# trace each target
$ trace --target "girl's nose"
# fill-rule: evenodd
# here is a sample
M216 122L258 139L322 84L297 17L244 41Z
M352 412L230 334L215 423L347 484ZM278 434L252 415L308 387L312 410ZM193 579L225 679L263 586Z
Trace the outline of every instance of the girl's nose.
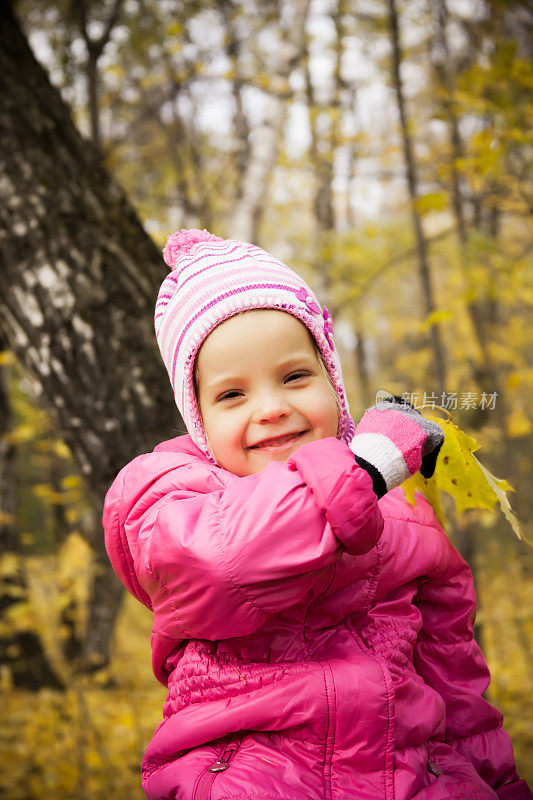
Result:
M289 414L289 407L281 392L272 391L261 394L258 398L254 416L256 422L273 422L286 416Z

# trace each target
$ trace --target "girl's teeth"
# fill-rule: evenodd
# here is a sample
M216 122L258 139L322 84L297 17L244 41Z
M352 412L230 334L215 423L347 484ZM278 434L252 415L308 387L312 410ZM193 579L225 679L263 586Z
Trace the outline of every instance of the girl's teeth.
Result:
M274 439L266 440L258 445L258 446L262 447L283 445L289 441L297 436L297 434L291 434L283 437L278 438Z

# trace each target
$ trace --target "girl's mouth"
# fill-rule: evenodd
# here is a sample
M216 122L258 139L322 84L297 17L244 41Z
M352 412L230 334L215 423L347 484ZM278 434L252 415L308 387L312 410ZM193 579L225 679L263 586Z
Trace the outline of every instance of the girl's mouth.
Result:
M289 448L308 431L302 431L288 434L282 436L265 439L249 447L250 450L267 450L280 451L286 448Z

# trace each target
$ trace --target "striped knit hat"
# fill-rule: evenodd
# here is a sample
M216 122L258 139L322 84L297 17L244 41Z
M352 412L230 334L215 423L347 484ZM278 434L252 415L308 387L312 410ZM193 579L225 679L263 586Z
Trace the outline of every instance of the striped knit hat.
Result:
M195 357L202 343L214 328L224 320L244 311L255 309L280 309L292 314L304 323L313 336L321 353L338 396L340 409L337 437L349 444L354 434L354 424L350 416L344 389L340 362L333 340L332 320L326 307L321 308L311 289L286 265L256 246L232 240L224 240L204 230L192 229L178 232L168 237L162 256L171 270L161 285L155 309L155 327L158 344L169 375L177 406L193 441L210 459L214 460L204 432L196 398L193 378Z

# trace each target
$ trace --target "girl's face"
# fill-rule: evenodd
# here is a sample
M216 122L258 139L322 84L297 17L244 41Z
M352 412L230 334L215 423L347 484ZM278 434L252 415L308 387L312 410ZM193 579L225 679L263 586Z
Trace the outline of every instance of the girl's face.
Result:
M284 461L302 444L327 437L336 437L338 425L338 410L334 392L320 362L310 333L298 319L282 311L261 309L232 317L217 326L202 344L196 360L198 401L206 434L213 454L218 464L239 477L261 472L270 461Z

